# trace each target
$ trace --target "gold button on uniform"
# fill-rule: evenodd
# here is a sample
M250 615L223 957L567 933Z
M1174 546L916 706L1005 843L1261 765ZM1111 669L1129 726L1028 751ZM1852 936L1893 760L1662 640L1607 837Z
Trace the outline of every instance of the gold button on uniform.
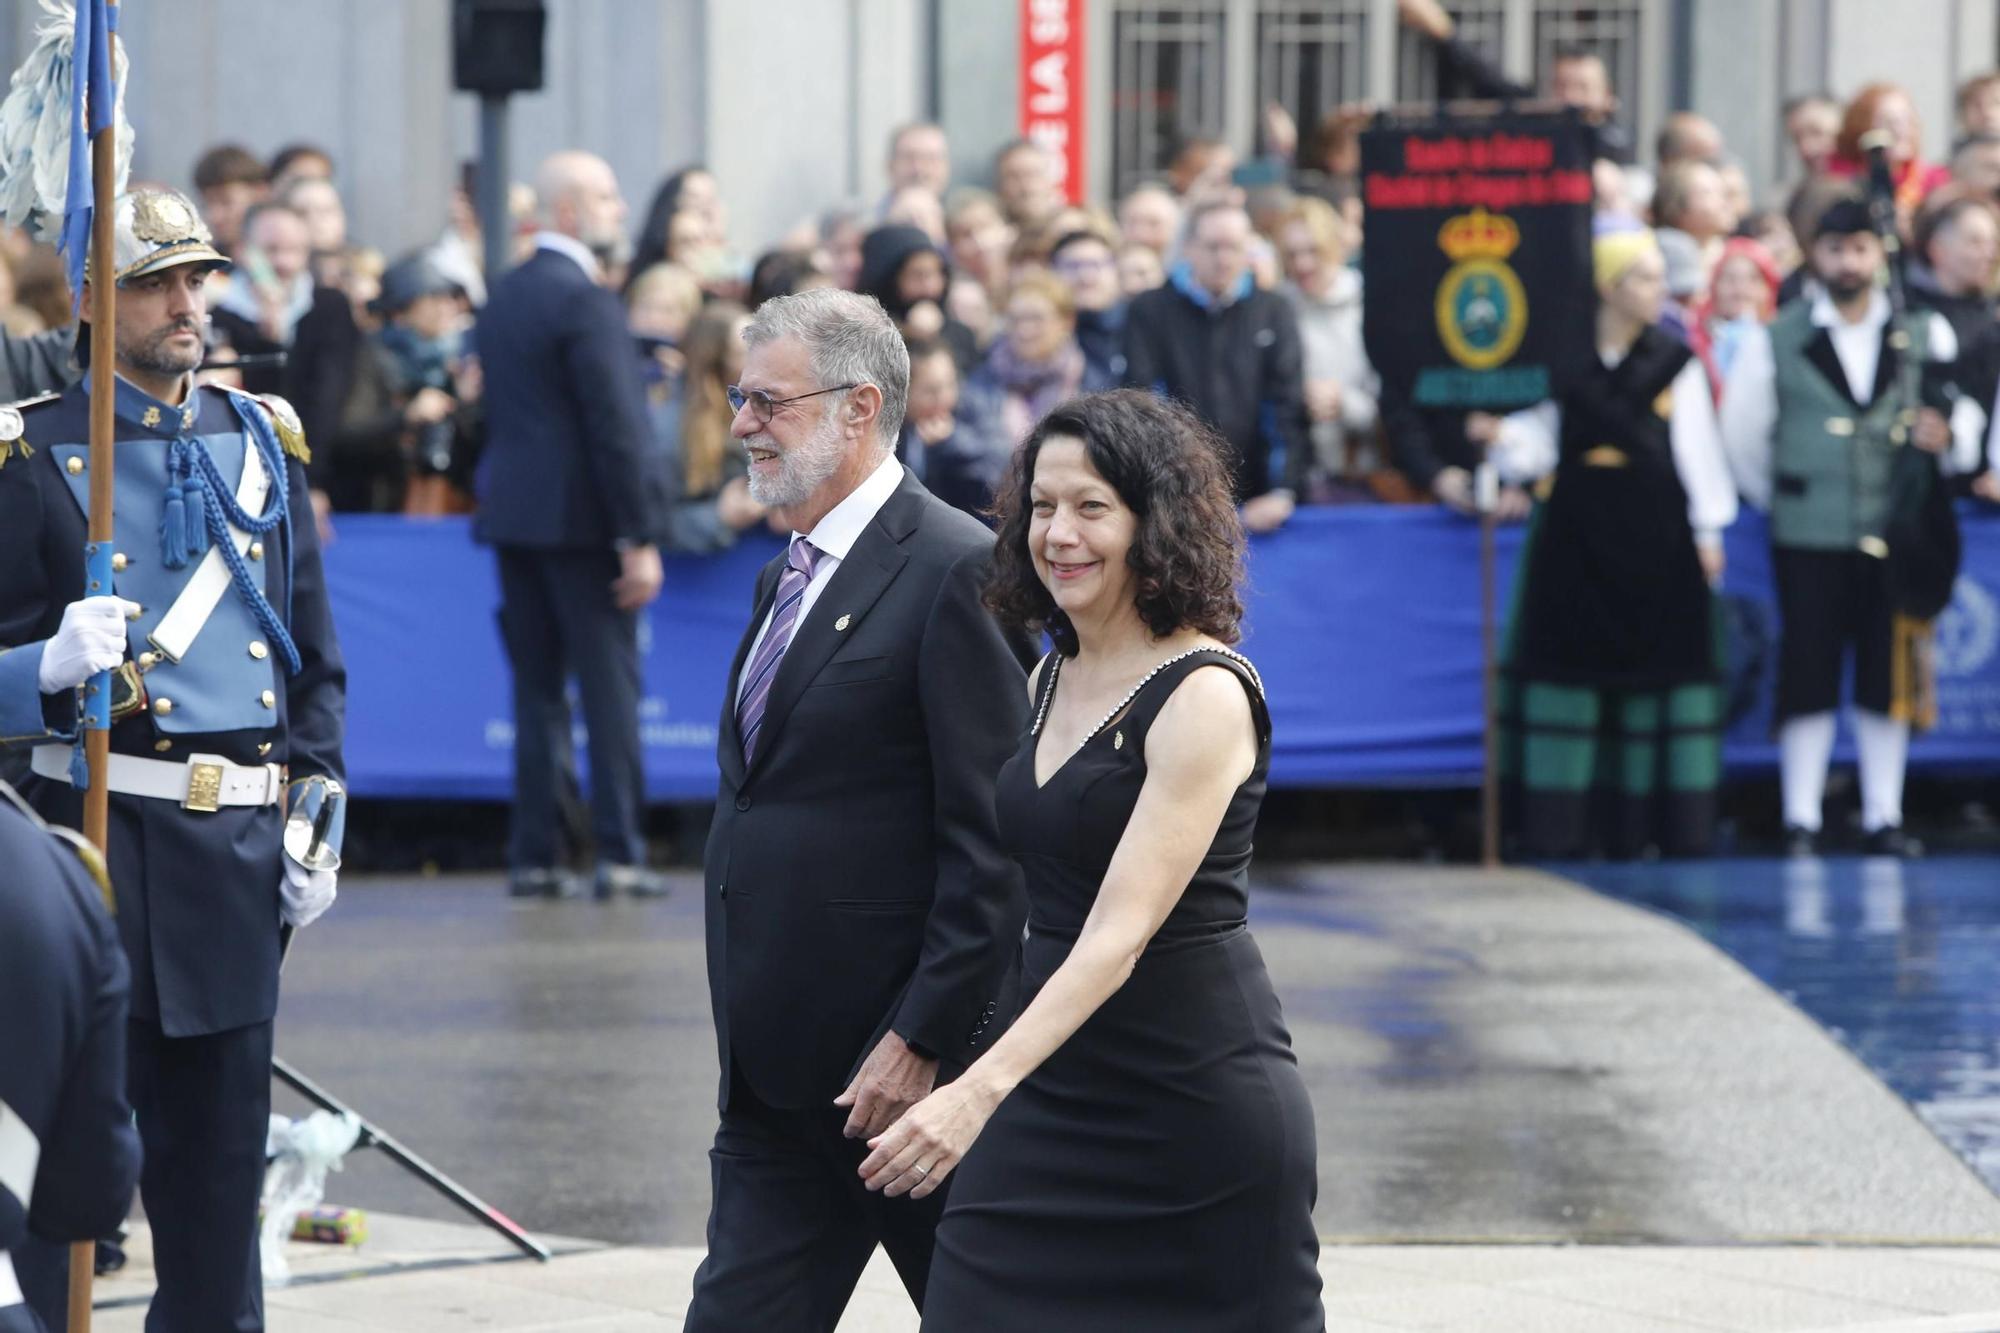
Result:
M66 463L66 469L72 475L79 475L84 469L85 465L83 459L79 456L71 456Z
M127 619L130 621L137 621L144 613L144 606L135 604L133 609L127 612Z
M274 708L275 704L275 696L273 691L269 690L264 690L260 696L260 701L265 708Z
M112 554L112 569L116 572L122 572L127 568L128 562L127 556L121 552Z
M248 646L248 653L254 659L262 660L266 658L268 653L266 645L260 641L251 641Z
M163 739L156 742L154 746L155 751L163 753L171 749L173 742L170 740Z
M261 560L264 549L262 543L253 541L248 548L248 555L251 560Z
M158 654L151 651L144 651L139 656L137 660L139 668L143 671L149 670L156 666L159 660Z
M156 715L165 716L172 712L173 706L171 699L164 697L153 699L152 707Z

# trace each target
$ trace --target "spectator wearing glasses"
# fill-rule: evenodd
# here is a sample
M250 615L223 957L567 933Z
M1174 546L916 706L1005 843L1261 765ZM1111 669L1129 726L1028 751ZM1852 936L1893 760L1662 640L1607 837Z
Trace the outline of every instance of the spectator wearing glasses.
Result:
M598 896L663 894L665 879L646 869L640 822L642 774L638 719L640 676L637 614L659 594L663 569L654 542L663 525L664 480L649 433L645 397L622 305L606 286L606 262L622 244L626 207L611 167L591 154L571 151L552 155L539 169L536 192L541 227L532 256L494 282L475 335L485 374L489 435L479 466L478 540L496 548L502 601L500 620L515 687L514 805L508 855L515 896L571 896L580 888L562 868L557 832L558 797L572 760L567 678L576 675L588 733Z
M987 417L998 424L1008 450L1025 438L1042 417L1077 394L1117 387L1117 381L1093 373L1076 336L1076 313L1068 288L1046 271L1026 272L1010 289L1006 311L1006 334L998 340L969 384L969 397L982 406Z
M1050 254L1052 268L1068 289L1075 312L1075 336L1092 374L1112 386L1122 382L1125 368L1124 342L1128 303L1121 288L1117 256L1110 242L1096 231L1072 231L1059 238Z

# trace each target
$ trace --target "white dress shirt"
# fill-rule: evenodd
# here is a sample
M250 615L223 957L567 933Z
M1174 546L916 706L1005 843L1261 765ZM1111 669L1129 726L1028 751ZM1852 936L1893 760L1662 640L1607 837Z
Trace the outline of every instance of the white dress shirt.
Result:
M904 468L891 451L865 480L822 517L811 532L803 536L820 552L793 626L793 639L797 638L828 582L864 531L902 483ZM746 665L754 660L770 628L776 603L764 618L757 635L744 659ZM736 698L740 706L743 681L738 677Z
M1676 470L1689 498L1688 520L1699 543L1719 545L1721 531L1736 519L1739 504L1723 452L1710 386L1702 362L1692 357L1671 383L1672 402L1669 431ZM1490 454L1501 481L1524 486L1553 471L1559 459L1561 412L1553 400L1505 417ZM1622 362L1625 350L1600 348L1598 354L1607 369Z
M1767 327L1747 329L1724 385L1720 419L1723 448L1742 497L1759 509L1769 509L1772 496L1772 437L1778 414L1774 356ZM1812 297L1810 318L1815 326L1826 328L1854 400L1865 407L1872 401L1881 348L1882 330L1891 315L1889 300L1880 290L1873 292L1867 310L1858 322L1848 323L1824 292ZM1962 396L1949 416L1954 444L1941 463L1947 473L1976 469L1986 425L1984 407ZM1927 328L1928 359L1937 363L1957 360L1957 339L1949 323L1933 312Z
M602 266L596 255L580 241L565 234L546 230L535 233L534 244L537 249L551 250L567 256L580 266L593 283L601 283L603 274Z

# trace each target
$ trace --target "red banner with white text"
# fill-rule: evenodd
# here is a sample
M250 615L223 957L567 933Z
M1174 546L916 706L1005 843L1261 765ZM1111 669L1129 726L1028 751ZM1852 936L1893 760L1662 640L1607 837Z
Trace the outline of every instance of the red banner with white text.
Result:
M1084 135L1085 76L1083 31L1085 20L1085 0L1021 0L1020 125L1022 136L1041 144L1061 166L1063 193L1072 204L1082 201L1085 184Z

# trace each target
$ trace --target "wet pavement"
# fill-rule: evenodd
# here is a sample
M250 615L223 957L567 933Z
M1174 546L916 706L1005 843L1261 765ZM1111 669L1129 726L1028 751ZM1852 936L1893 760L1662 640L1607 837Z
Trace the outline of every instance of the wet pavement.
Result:
M1537 873L1346 866L1265 869L1258 877L1252 920L1282 995L1319 1118L1321 1233L1336 1241L1563 1240L1715 1244L1795 1238L1954 1243L2000 1238L2000 1202L1889 1091L1808 1020L1715 949L1676 923ZM350 881L334 914L301 935L286 971L279 1053L529 1228L623 1244L699 1246L708 1202L706 1151L712 1130L715 1060L703 970L698 880L687 875L665 902L510 902L495 878ZM329 1185L330 1200L440 1220L460 1216L376 1154L359 1153ZM1836 868L1826 893L1833 948L1887 911L1885 893L1847 895ZM1743 894L1725 877L1707 890L1722 917Z
M2000 857L1964 856L1912 861L1850 858L1560 866L1551 869L1613 896L1670 914L1690 925L1823 1025L1896 1092L1993 1187L2000 1190Z

